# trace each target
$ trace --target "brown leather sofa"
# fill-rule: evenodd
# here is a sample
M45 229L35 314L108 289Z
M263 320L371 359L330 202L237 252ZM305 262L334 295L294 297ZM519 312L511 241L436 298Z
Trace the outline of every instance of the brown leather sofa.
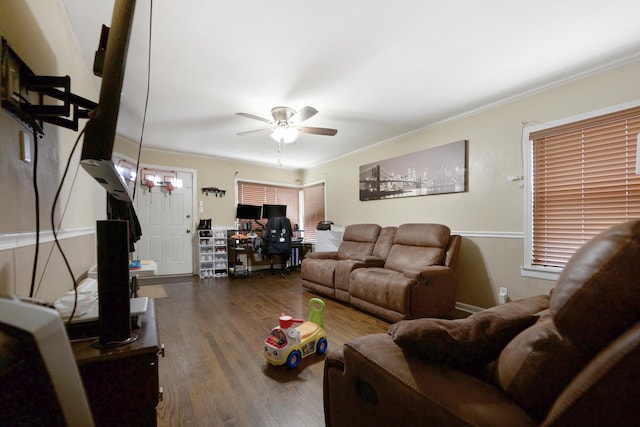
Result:
M562 273L550 297L541 295L494 307L458 320L430 319L403 320L392 325L387 333L360 337L331 352L325 361L324 382L325 422L331 426L411 425L458 426L619 426L640 425L640 413L635 406L640 399L640 276L638 266L640 258L640 220L615 226L586 243L572 258Z
M459 235L451 235L449 227L439 224L417 224L401 224L397 229L383 266L373 266L356 270L351 273L349 281L349 301L354 306L393 322L406 319L443 316L454 310L456 301L456 269L461 239Z
M343 239L337 251L317 252L308 253L302 262L301 275L303 286L320 294L335 298L344 302L349 302L349 278L352 271L358 268L370 266L380 266L384 264L384 259L388 251L388 247L383 251L383 241L392 239L395 232L395 227L386 228L379 243L382 227L376 224L353 224L347 226L343 234Z
M456 294L456 268L461 238L457 235L451 235L449 227L438 224L404 224L397 227L383 227L373 224L354 224L346 227L341 244L337 252L317 252L309 254L302 262L301 278L304 287L323 295L329 296L390 321L428 316L441 316L449 313L455 308Z

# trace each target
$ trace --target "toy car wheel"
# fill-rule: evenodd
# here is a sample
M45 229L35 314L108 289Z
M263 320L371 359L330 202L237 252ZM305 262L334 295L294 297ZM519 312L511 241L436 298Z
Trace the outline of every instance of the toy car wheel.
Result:
M299 350L295 350L291 352L287 358L285 365L289 368L292 369L296 367L299 363L301 358Z
M323 337L318 340L317 347L317 353L319 354L323 354L326 352L327 348L327 340Z

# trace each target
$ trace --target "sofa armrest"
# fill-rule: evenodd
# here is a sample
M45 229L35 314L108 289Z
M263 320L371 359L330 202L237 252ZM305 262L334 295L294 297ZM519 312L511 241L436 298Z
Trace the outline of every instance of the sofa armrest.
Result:
M354 261L359 261L366 264L369 266L382 267L384 264L384 259L381 258L376 256L370 255L356 255L349 258Z
M325 252L321 251L319 252L310 252L305 255L305 259L330 259L337 260L338 258L338 252L336 251L329 251Z
M423 267L409 267L405 268L403 272L404 276L411 279L423 284L431 280L436 280L440 277L450 276L451 274L456 275L451 268L446 266L434 265L435 266Z
M425 360L405 354L387 334L374 334L354 339L344 345L343 351L331 352L325 362L324 387L325 422L332 426L377 425L433 425L466 426L470 425L497 426L513 425L524 426L534 426L534 422L528 415L495 386L450 367L431 363Z
M404 276L415 281L410 290L411 294L406 318L438 317L445 313L449 313L455 308L456 300L457 277L454 270L445 266L436 265L417 269L409 267L404 270Z

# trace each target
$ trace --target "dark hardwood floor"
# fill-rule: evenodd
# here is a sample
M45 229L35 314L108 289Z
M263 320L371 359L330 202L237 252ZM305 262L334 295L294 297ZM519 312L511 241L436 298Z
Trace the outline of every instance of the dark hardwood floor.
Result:
M310 298L319 296L302 289L299 271L293 271L283 278L278 275L255 276L248 278L199 279L198 277L160 281L168 297L155 300L161 342L165 347L165 357L159 360L160 384L164 391L164 398L158 406L158 426L324 426L322 393L322 381L324 356L312 355L302 360L295 370L269 365L263 356L263 341L273 327L277 325L281 312L300 318L307 318L309 311L308 302ZM324 316L330 351L342 347L345 341L365 334L385 332L390 324L327 298L322 298L326 304Z

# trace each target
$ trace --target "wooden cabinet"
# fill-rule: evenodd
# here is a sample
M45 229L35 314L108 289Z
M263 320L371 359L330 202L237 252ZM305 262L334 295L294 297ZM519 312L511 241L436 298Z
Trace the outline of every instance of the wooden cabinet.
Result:
M94 339L71 342L96 426L157 426L156 408L160 398L158 367L158 358L161 353L155 311L154 300L150 299L147 308L147 312L136 320L140 327L132 331L139 336L137 340L129 344L105 349L100 349L93 346Z

